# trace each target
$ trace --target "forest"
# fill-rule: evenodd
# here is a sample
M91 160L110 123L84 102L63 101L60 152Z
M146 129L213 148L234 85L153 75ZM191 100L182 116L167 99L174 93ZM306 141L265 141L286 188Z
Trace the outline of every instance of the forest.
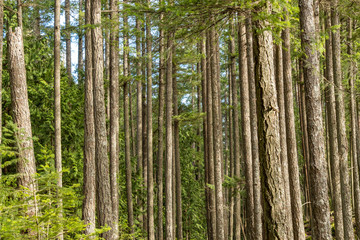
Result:
M177 239L240 240L330 240L347 240L360 239L360 99L360 0L62 0L0 0L0 240L93 239L116 240L124 239L173 240Z

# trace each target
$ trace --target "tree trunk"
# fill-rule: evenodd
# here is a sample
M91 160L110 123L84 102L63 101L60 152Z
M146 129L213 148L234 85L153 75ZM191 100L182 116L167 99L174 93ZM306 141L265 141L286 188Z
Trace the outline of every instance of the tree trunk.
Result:
M246 223L247 229L246 234L248 239L253 239L255 235L254 230L254 211L253 178L252 154L251 143L251 135L250 112L249 85L248 78L246 39L246 28L244 23L239 22L238 40L239 42L239 68L240 84L241 107L242 139L243 143L242 148L242 155L245 166L245 178L246 200ZM234 86L233 94L234 102L234 108L237 101L237 84L233 80ZM236 159L237 168L235 165L236 176L240 179L240 163ZM239 121L234 118L234 131L238 131L239 127L236 122ZM240 217L240 212L238 209L235 214L236 219ZM240 203L236 203L235 208L240 207ZM236 239L240 239L240 235L236 235ZM234 109L234 116L237 115L236 110ZM236 224L241 225L238 221Z
M0 146L2 143L2 83L3 75L2 77L3 63L3 41L4 17L4 9L3 4L4 4L3 0L0 0L0 127ZM2 157L0 154L0 180L2 176Z
M148 173L147 180L148 181L147 188L147 206L148 232L147 230L149 240L154 240L155 236L154 215L154 193L153 170L153 124L152 117L153 113L152 104L152 71L152 44L151 23L151 19L150 14L146 14L146 36L147 58L147 116L148 122L147 120L148 125L147 130L147 158L148 164L147 169ZM148 7L150 7L150 0L147 0Z
M259 139L259 157L261 160L261 171L262 187L264 207L264 224L265 229L264 234L267 239L288 239L286 208L284 203L285 197L284 185L282 175L280 152L279 120L278 109L278 105L276 95L276 85L274 73L273 54L273 41L271 33L268 29L269 23L264 20L259 20L255 22L255 27L262 31L256 34L254 43L255 49L254 55L255 57L255 78L257 86L258 127ZM271 5L268 2L261 10L269 12Z
M333 60L332 43L331 38L326 40L326 78L328 82L327 87L325 92L327 112L328 112L328 120L329 142L329 151L331 166L331 171L333 191L333 203L334 213L335 231L336 239L344 239L343 219L341 194L340 175L339 155L338 148L338 140L336 124L336 114L335 97L333 71ZM331 14L327 13L326 24L326 30L328 34L331 34L331 22L330 15Z
M25 193L30 196L36 195L37 188L37 184L35 179L36 169L33 142L28 99L26 71L25 66L22 30L20 27L16 27L14 31L9 27L7 37L8 58L8 62L10 77L11 99L12 104L13 120L17 127L16 138L18 151L17 172L19 174L18 181L18 185L23 187ZM37 211L36 200L30 198L28 205L26 214L30 217L37 216ZM33 231L29 231L29 235L33 235Z
M71 32L70 27L71 29L70 22L70 0L65 0L65 26L66 30L65 33L66 51L66 69L69 80L70 83L72 79L71 60Z
M303 218L303 214L301 198L301 194L299 174L298 158L295 121L293 97L293 91L291 62L290 41L290 28L285 28L282 33L283 45L283 68L284 86L285 116L286 124L288 160L289 168L290 191L291 199L291 205L293 228L294 239L300 240L305 238L305 234ZM288 19L288 13L286 9L287 14L285 19Z
M21 0L17 0L17 19L18 27L22 28L20 29L23 30L23 22L22 18L23 20L22 11L22 2Z
M336 113L338 133L338 144L340 160L341 193L342 198L343 212L344 234L344 238L349 240L354 239L354 236L352 220L351 192L350 179L349 181L348 150L348 145L346 131L346 127L345 108L343 96L342 78L341 65L341 51L340 32L340 28L339 28L332 32L332 40L333 42L332 46L333 52L334 75L335 91ZM338 6L338 0L332 0L332 7L333 7L331 15L332 19L332 26L336 26L340 25L339 19Z
M111 194L112 208L113 220L114 224L113 235L114 239L119 239L119 228L118 224L119 218L119 193L117 180L119 171L119 63L119 53L118 49L119 41L119 16L117 12L118 10L118 0L110 0L110 7L112 11L110 14L110 16L112 23L112 29L110 33L110 62L109 66L110 70L110 135L110 182ZM126 123L125 126L125 136L128 129L126 129ZM128 74L124 68L124 75ZM125 120L128 115L124 114ZM125 59L126 54L124 54ZM126 106L123 108L126 109Z
M78 83L83 83L83 67L84 63L83 58L83 29L82 31L83 23L83 19L81 16L81 15L83 11L83 0L79 0L79 23L78 46Z
M107 150L107 143L106 120L104 95L103 64L103 50L102 31L100 26L101 22L101 0L94 0L92 3L92 24L96 26L92 30L93 78L94 100L94 110L95 132L95 154L97 177L96 175L97 189L97 204L99 225L103 226L107 225L113 229L112 199L111 198L110 180L109 161ZM106 240L113 239L113 230L108 231L102 234L102 235Z
M54 149L55 147L55 168L58 175L57 182L57 187L58 207L60 210L59 217L62 218L62 199L58 191L62 188L62 162L61 139L61 100L60 83L61 79L60 72L60 40L60 1L58 0L55 3L55 8L54 31L54 116L55 144ZM61 229L57 239L63 240L63 233Z
M91 30L88 28L85 33L85 97L84 142L84 190L83 213L83 219L86 226L84 233L87 235L95 233L96 204L95 197L96 190L95 163L95 137L94 114L93 85L92 58L92 53ZM90 0L86 0L85 13L85 24L87 25L91 24L91 4Z
M313 223L312 234L314 239L331 239L330 222L330 215L328 197L327 170L326 166L324 138L323 133L322 110L321 103L321 95L318 69L319 63L317 52L313 50L317 44L314 42L316 34L314 14L312 0L299 0L300 14L300 23L302 31L302 46L306 57L304 57L304 74L307 126L309 145L310 179L310 189L313 219Z

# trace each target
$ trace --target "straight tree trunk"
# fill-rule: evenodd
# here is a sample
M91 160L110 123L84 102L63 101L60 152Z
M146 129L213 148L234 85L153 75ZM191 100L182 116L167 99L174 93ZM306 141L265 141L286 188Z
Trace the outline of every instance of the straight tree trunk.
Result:
M173 139L172 118L173 108L172 104L173 98L173 92L172 59L173 55L172 52L174 33L169 31L167 38L167 48L168 50L166 66L166 154L165 177L165 197L166 219L166 239L171 240L175 239L174 234L173 211L173 195L172 191L173 185L173 148Z
M0 146L2 143L2 77L3 79L2 75L3 65L2 67L3 61L3 38L4 20L4 9L3 4L4 4L3 0L0 0L0 127ZM0 180L2 176L2 157L0 154Z
M289 172L290 189L291 201L291 207L294 239L300 240L305 238L305 231L304 226L300 184L299 173L296 133L295 119L294 112L292 74L291 63L290 40L290 28L285 28L282 33L283 46L283 68L284 86L285 116L286 124L288 160ZM288 21L288 13L286 9L286 18Z
M270 31L266 30L269 26L268 22L264 20L258 20L253 25L262 32L256 34L254 41L255 50L254 54L255 58L255 77L257 89L258 122L259 144L259 154L261 170L262 187L264 207L264 229L265 238L270 239L288 239L286 207L284 203L285 199L285 193L281 167L280 146L278 105L276 94L276 83L274 74L273 43L272 35ZM260 10L270 13L271 5L266 2Z
M84 142L84 186L83 215L83 219L86 226L84 233L87 235L91 234L95 232L96 204L96 188L95 155L95 137L94 114L93 85L92 58L92 53L91 30L88 28L85 33L85 97ZM85 24L87 25L91 24L91 0L86 0L85 13Z
M331 171L333 191L333 205L334 211L335 233L336 239L344 239L343 217L342 208L341 188L340 181L340 166L339 161L338 142L336 118L335 92L334 88L333 63L333 58L332 43L331 38L326 40L326 71L327 87L325 91L326 103L328 115L329 146L329 151L331 166ZM326 27L327 34L331 34L331 23L330 14L327 10Z
M95 152L97 192L97 204L99 225L103 226L107 225L113 229L112 199L111 198L110 180L109 161L107 150L106 114L105 110L103 72L103 50L102 31L100 26L101 22L101 0L94 0L92 3L92 24L96 26L92 30L92 35L93 77L94 101L95 140ZM102 237L107 240L114 239L113 230L111 230L102 234Z
M62 188L62 162L61 139L61 100L60 83L61 79L60 72L60 0L55 0L55 8L54 31L54 112L55 146L55 168L58 175L57 178L57 191L58 191ZM57 192L58 202L58 208L60 209L59 218L63 217L62 216L62 199L59 192ZM63 233L61 229L57 239L63 240Z
M21 0L17 0L17 18L18 28L19 26L22 30L23 28L23 22L22 18L23 20L22 9L22 2Z
M310 188L312 211L313 216L312 227L312 234L314 239L331 239L330 222L330 214L328 198L327 172L325 154L325 145L323 133L321 98L320 84L318 68L319 64L317 53L314 49L316 45L316 33L314 13L312 0L299 0L300 14L300 24L302 31L301 37L302 45L305 54L304 61L304 76L305 94L306 106L307 126L309 145L310 179Z
M72 79L71 64L71 43L70 18L70 0L65 0L65 26L66 30L65 33L66 51L66 69L69 80L70 83Z
M83 83L83 69L84 65L83 56L83 29L82 31L83 23L83 18L81 17L83 10L83 0L79 0L79 23L78 46L78 81L79 83Z
M348 53L350 57L349 72L350 97L351 121L351 144L352 142L351 148L354 170L354 202L355 218L356 234L359 239L360 235L360 202L359 171L358 165L359 158L357 150L357 145L360 144L357 139L357 132L358 130L356 124L357 124L356 105L356 99L354 89L354 61L352 58L353 53L352 46L353 48L352 39L353 21L350 17L348 20L348 40L350 45L348 47Z
M239 42L239 73L240 79L241 113L241 121L242 139L243 143L242 148L242 152L243 160L245 164L245 178L246 200L246 215L247 229L246 234L248 239L252 239L255 235L254 230L254 211L253 178L253 174L251 140L250 108L248 74L247 63L246 28L244 23L239 22L238 40ZM234 89L233 91L234 105L237 100L237 86L234 82ZM240 178L240 164L235 159L238 169L235 165L236 176ZM236 126L237 119L234 118L234 131L238 131L239 127L240 126ZM240 212L239 209L236 213L235 217L239 219ZM234 116L238 114L235 111L234 112ZM241 223L236 222L237 226ZM236 204L235 206L236 210L237 208Z
M335 91L336 113L338 133L338 142L340 161L341 192L342 200L342 205L344 229L344 238L349 240L354 239L354 236L352 220L351 192L348 165L348 145L346 131L346 127L345 108L343 96L342 78L341 65L341 52L340 31L340 27L332 33L332 37L333 45L332 43L333 53L334 75ZM339 2L338 0L332 0L332 7L333 7L331 15L332 19L332 26L340 25L339 18L338 6Z
M16 27L14 31L10 27L7 34L8 62L10 77L11 100L12 106L13 120L17 127L16 137L18 150L17 173L19 174L18 181L18 185L23 187L26 194L33 196L37 190L37 183L35 178L36 170L33 142L28 99L26 74L23 43L22 30L20 27ZM36 199L29 199L26 214L30 217L37 216L37 212ZM29 230L29 235L33 235L33 230Z
M118 49L119 43L119 23L118 4L118 0L110 0L110 7L112 11L110 14L110 16L112 23L112 29L110 33L110 62L109 66L110 70L110 135L110 177L111 199L112 204L113 224L114 227L113 232L113 239L119 239L119 228L118 224L119 218L119 193L117 181L118 177L119 169L119 63L119 53ZM125 124L125 135L127 131ZM126 75L126 72L124 68L124 75ZM125 120L127 115L124 114ZM126 55L124 53L124 58Z
M157 158L158 164L158 220L158 240L164 240L163 233L163 175L163 171L164 143L163 138L164 140L164 118L165 96L165 47L164 30L160 26L159 40L160 44L160 48L159 52L160 56L159 69L159 102L158 125L158 154ZM163 21L164 15L162 12L160 16L160 21ZM162 0L160 0L160 4L164 4Z
M147 231L149 240L154 240L155 236L154 213L154 193L153 170L153 124L152 117L153 113L152 104L152 89L153 85L152 80L152 44L151 23L151 19L150 14L146 14L146 36L147 58L147 121L148 125L147 130L147 159L148 163L147 170L147 214L148 214L147 218L148 222L147 226L149 231ZM147 6L150 7L150 0L147 0Z
M233 155L231 161L233 161L234 168L236 177L239 178L241 177L240 161L240 133L238 105L238 81L235 74L236 70L236 64L235 41L235 27L232 21L231 31L230 50L230 64L231 70L230 75L231 81L232 115L232 137L233 137L232 141ZM235 228L234 229L234 238L237 240L241 239L241 198L240 194L234 195L234 218L233 220ZM242 50L246 50L243 47ZM250 203L247 200L246 203ZM245 70L244 68L240 70Z

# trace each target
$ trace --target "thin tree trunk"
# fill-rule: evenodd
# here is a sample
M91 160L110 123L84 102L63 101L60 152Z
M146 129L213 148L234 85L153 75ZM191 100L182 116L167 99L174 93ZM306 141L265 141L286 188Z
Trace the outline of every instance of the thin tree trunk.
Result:
M3 4L4 4L3 0L0 0L0 146L2 143L2 81L3 77L2 72L3 68L2 63L3 65L3 41L4 17L4 9ZM2 176L2 157L0 154L0 180Z
M91 30L88 28L85 33L85 98L84 141L84 190L83 213L83 219L86 226L84 233L87 235L95 233L96 204L95 197L96 190L95 153L95 138L94 115L93 85L92 64L92 53ZM91 4L90 0L86 0L85 13L85 24L87 25L91 24Z
M342 208L341 190L340 179L340 166L339 162L338 141L337 131L336 124L336 113L335 96L334 85L333 66L333 60L332 43L331 38L326 40L326 69L327 87L325 91L326 103L328 115L329 144L329 151L331 166L331 171L333 191L334 198L333 199L334 216L335 228L335 233L336 239L344 239L343 217ZM329 12L327 10L326 27L327 34L331 34L331 21Z
M299 174L298 157L296 135L295 117L294 112L293 93L292 74L291 63L290 40L290 28L285 28L282 33L283 45L283 64L284 90L285 112L287 140L287 145L289 168L290 191L291 199L291 205L294 239L300 240L305 238L305 232L303 218L303 214L301 198L301 192ZM287 11L286 19L288 20L289 16Z
M304 71L305 93L307 121L307 129L309 137L310 186L311 202L312 206L313 220L312 237L315 239L331 239L330 222L330 214L328 198L327 169L326 171L325 146L323 132L322 114L321 99L320 83L318 70L319 60L315 49L316 32L314 14L312 0L299 0L300 14L300 23L302 31L302 46L306 57L304 57Z
M101 0L92 0L92 24L96 26L92 30L92 40L93 72L94 105L95 136L95 153L96 167L97 175L96 173L97 191L97 204L99 225L103 226L107 225L113 229L112 201L111 196L110 181L109 160L107 150L107 143L106 120L104 95L103 64L103 50L102 31L100 26L101 22ZM102 234L102 235L106 240L113 239L113 230L108 231Z
M62 188L62 163L61 140L61 100L60 83L61 79L60 72L60 0L55 0L55 8L54 31L54 112L55 146L55 168L58 175L57 178L57 186L58 208L60 209L59 218L63 217L62 216L62 199L58 191ZM59 234L58 239L62 240L63 236L62 227Z
M254 55L255 57L255 78L257 86L258 125L259 139L259 157L261 160L261 172L264 209L264 225L265 229L264 234L267 239L288 239L286 207L284 203L285 197L284 185L282 175L280 152L279 120L278 111L278 105L276 95L276 85L274 73L273 54L273 44L271 32L267 30L269 26L268 22L264 20L259 20L255 22L255 27L262 31L255 35L254 43L255 49ZM266 3L262 10L268 13L272 4Z
M22 18L23 20L22 11L22 2L21 0L17 0L17 19L18 27L22 28L20 29L23 30L23 22Z
M343 96L342 78L341 65L341 51L340 32L340 28L339 28L332 32L332 41L334 72L335 94L337 126L338 130L338 144L340 160L341 193L342 201L342 205L344 229L344 238L348 240L354 239L354 236L352 220L351 191L348 166L348 145L346 131L346 127L345 108ZM333 8L331 13L332 21L332 26L336 26L340 25L339 18L339 14L337 9L339 4L338 0L332 0L332 6Z
M72 79L71 64L71 42L70 17L70 0L65 0L65 26L66 30L65 33L66 51L66 69L69 80L70 83Z
M18 185L23 187L25 193L31 196L35 195L37 190L37 184L35 179L36 169L31 125L28 99L26 73L25 64L22 31L21 27L16 27L14 31L9 27L7 35L8 62L10 77L11 100L12 104L13 120L17 127L16 136L18 152L17 171L19 175L18 181ZM37 216L37 208L35 199L29 199L26 214L30 217ZM34 233L31 229L28 234L33 235Z
M147 178L148 182L147 187L147 206L148 232L147 230L149 240L154 240L155 236L154 215L154 193L153 170L153 124L152 117L153 113L152 104L152 47L151 21L150 13L146 15L146 36L147 58L147 116L148 122L147 120L148 125L147 132L147 158L148 164L147 168L148 174ZM150 7L150 0L147 0L148 7Z
M82 31L83 23L83 18L81 17L83 10L83 0L79 0L79 23L78 46L78 83L83 83L83 67L84 63L83 58L83 29Z

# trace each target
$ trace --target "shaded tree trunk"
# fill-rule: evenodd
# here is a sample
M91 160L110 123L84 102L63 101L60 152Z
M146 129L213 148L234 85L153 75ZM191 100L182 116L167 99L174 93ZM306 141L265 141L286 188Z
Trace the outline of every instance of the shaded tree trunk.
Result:
M83 56L83 38L84 36L82 28L83 26L83 18L81 17L83 10L83 0L79 0L79 23L78 44L78 83L83 83L83 69L84 65Z
M69 80L70 83L72 79L71 64L71 32L70 27L71 29L70 22L70 0L65 0L65 27L66 29L65 33L66 51L66 69Z
M4 20L4 9L3 4L4 4L3 0L0 0L0 146L2 143L2 81L3 77L2 73L3 67L3 38ZM0 180L2 176L2 157L0 154Z

